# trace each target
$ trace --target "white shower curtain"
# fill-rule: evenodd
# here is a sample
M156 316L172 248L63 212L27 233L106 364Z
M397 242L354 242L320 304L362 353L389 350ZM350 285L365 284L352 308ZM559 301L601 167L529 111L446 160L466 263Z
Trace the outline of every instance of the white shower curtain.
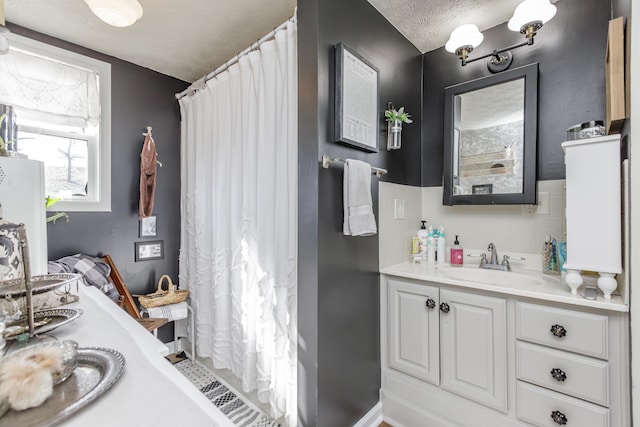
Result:
M214 367L230 369L241 381L245 391L257 390L258 399L270 405L274 417L285 417L286 424L294 426L296 418L297 185L297 61L296 22L292 18L285 28L277 31L273 40L262 43L259 49L240 57L238 62L206 83L206 87L180 99L182 119L181 132L181 233L180 282L190 290L195 314L197 356L212 358Z

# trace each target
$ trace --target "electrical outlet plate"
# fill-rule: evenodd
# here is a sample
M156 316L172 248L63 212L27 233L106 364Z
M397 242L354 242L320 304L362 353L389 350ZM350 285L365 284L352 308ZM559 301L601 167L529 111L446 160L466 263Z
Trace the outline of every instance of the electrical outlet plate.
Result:
M405 218L405 203L404 199L394 199L394 216L395 220L404 220Z
M538 192L537 205L522 205L522 215L530 214L545 215L549 215L550 211L550 194L547 192Z

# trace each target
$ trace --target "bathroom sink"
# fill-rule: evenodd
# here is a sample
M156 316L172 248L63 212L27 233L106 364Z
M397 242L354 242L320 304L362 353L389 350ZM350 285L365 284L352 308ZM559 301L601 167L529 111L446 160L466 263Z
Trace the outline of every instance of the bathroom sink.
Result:
M505 286L537 286L544 283L544 279L508 271L502 271L474 268L445 267L438 270L438 273L448 278L492 285Z

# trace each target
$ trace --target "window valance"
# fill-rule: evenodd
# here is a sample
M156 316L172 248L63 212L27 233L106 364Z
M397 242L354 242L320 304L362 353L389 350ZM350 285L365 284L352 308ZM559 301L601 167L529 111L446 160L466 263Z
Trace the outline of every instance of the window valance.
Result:
M18 50L11 49L9 53L0 57L0 103L14 106L20 118L60 125L85 127L89 124L97 124L100 119L100 102L98 88L98 73Z

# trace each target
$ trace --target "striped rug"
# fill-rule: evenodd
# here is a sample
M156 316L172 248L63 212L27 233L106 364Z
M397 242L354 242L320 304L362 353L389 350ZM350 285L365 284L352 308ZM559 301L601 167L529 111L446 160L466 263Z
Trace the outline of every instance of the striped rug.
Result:
M187 378L218 408L238 427L280 427L280 425L270 417L254 407L249 405L239 396L225 385L218 380L213 373L203 366L188 359L174 363L174 366Z

